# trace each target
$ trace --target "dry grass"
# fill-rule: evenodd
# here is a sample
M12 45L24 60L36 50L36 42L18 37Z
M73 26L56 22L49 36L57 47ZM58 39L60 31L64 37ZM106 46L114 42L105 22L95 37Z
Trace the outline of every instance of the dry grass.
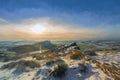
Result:
M31 60L23 60L16 62L12 62L4 65L3 64L2 69L10 69L21 66L26 67L35 68L36 67L40 67L40 65L37 61Z
M66 71L67 71L68 67L68 65L66 64L58 64L56 68L54 69L53 76L56 77L60 77L64 76Z
M53 59L47 60L46 65L54 64L58 65L63 64L65 64L65 61L61 60L63 59L57 58L55 59Z
M70 55L71 60L72 59L83 58L84 56L83 52L82 54L80 50L74 50L74 53Z
M102 70L105 74L111 77L115 80L120 80L120 67L113 64L105 63L101 63L103 62L96 61L90 58L86 58L85 61L86 61L96 64L96 66Z
M98 62L97 61L97 66L106 74L109 76L110 76L115 80L120 80L120 75L119 77L120 73L120 68L116 67L115 65L111 65L107 63L100 64L102 63Z
M44 59L49 60L54 59L58 57L59 57L59 55L50 51L43 53L39 54L41 53L34 54L32 55L34 59L35 58L38 60L43 60Z

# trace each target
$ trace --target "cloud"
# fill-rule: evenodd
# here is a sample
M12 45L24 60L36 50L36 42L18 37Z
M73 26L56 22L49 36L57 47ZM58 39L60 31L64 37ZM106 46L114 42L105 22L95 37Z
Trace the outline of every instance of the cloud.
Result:
M30 30L28 29L31 27L37 24L45 27L49 29L45 31L47 36L53 35L54 37L57 33L56 38L61 38L59 34L63 35L65 34L70 37L69 35L74 35L71 37L76 38L105 38L112 37L116 38L119 37L120 31L119 33L120 27L120 14L119 7L120 9L119 1L111 0L107 1L103 0L98 1L94 0L91 1L87 0L88 1L80 0L63 0L65 1L57 0L17 0L19 1L13 0L1 0L0 7L0 24L4 24L5 25L0 25L0 31L1 29L0 35L8 35L9 33L13 33L10 38L14 38L13 35L15 35L14 33L18 34L22 34L23 32L26 36L28 34L32 35ZM6 36L2 36L1 38L4 37L8 37ZM14 36L17 37L19 36ZM29 5L28 3L29 1Z
M18 1L14 0L8 0L6 1L2 0L0 4L0 17L1 17L8 20L15 22L24 19L30 18L47 17L57 18L63 21L64 22L68 22L74 24L81 25L79 26L93 27L107 25L107 26L112 24L113 25L120 24L119 21L120 23L119 17L120 19L120 10L119 12L120 5L118 5L119 1L109 0L109 2L107 1L102 0L98 1L94 0L90 1L89 0L85 1L77 0L67 0L63 1L55 0L22 0ZM29 1L29 5L28 3ZM95 4L97 5L94 5Z
M101 13L95 13L91 11L86 11L76 12L72 11L74 12L68 12L64 10L60 10L59 8L54 8L47 6L48 7L32 8L22 8L18 10L16 10L12 12L7 11L3 10L5 11L0 11L1 16L0 14L0 16L12 22L16 23L21 21L22 20L32 18L41 18L48 17L56 19L60 21L61 22L73 25L83 26L87 28L91 28L102 27L100 28L107 27L114 27L112 26L116 27L116 25L120 25L120 19L119 21L120 16L119 14L113 15L109 15L109 13L103 14L104 13L99 14Z
M4 24L9 23L8 21L2 18L0 18L0 23L6 23Z
M5 25L1 27L0 28L1 31L0 34L1 39L90 39L103 38L107 36L105 35L101 35L102 32L103 34L103 31L101 30L96 29L98 28L93 29L82 27L79 26L79 27L75 25L71 25L66 23L60 22L52 18L46 17L44 18L32 18L23 20L18 23L10 23ZM46 28L45 32L42 34L36 35L38 34L33 33L31 30L31 28L35 26L36 24L42 26Z

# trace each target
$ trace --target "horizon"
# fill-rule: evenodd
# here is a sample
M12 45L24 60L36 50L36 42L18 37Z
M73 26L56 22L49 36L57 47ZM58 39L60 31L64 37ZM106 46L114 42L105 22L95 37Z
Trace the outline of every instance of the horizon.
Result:
M120 6L120 1L118 0L105 0L107 1L101 0L90 0L92 1L86 0L87 1L81 0L65 0L61 1L57 0L19 0L20 1L12 0L1 0L0 3L0 40L67 40L116 40L120 40L120 10L119 12Z

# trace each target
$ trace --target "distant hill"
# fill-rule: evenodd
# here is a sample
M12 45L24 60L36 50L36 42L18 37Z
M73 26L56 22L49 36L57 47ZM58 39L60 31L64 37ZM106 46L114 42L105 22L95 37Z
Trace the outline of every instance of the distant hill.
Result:
M52 49L56 47L56 45L52 44L51 41L42 41L44 42L40 42L33 45L33 46L38 47L40 47L42 49Z
M34 51L37 51L42 49L46 49L47 50L52 49L56 47L57 46L53 44L49 41L42 41L44 42L39 42L32 45L22 45L14 47L8 49L8 51L10 51L18 53L26 53Z

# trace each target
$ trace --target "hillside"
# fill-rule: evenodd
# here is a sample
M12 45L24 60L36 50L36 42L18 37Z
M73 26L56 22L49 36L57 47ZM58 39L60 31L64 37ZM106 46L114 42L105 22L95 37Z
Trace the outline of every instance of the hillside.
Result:
M37 50L46 49L47 50L57 47L49 41L42 41L44 42L40 42L30 45L22 45L14 47L8 49L8 51L10 51L18 53L26 53L34 51L39 51Z
M95 51L91 50L85 51L81 51L81 47L75 42L71 42L73 43L70 43L52 48L42 53L39 52L27 55L18 59L14 61L10 61L3 63L4 62L0 62L0 68L1 66L0 73L0 80L40 80L118 80L120 79L119 74L120 76L120 67L119 60L120 52L117 48L117 50L107 49L107 50L105 49L101 51ZM48 45L50 43L45 41L44 44ZM34 45L38 46L36 45L39 45L35 43ZM41 43L43 43L42 41Z

